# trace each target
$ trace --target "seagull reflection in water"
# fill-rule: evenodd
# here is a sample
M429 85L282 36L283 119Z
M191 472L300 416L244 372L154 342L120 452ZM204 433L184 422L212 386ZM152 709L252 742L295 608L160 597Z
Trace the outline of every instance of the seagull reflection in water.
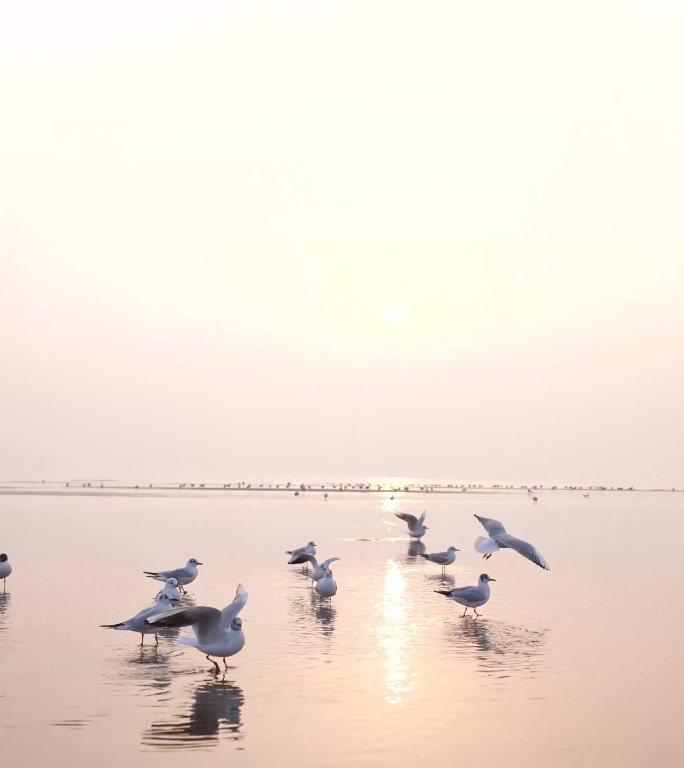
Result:
M322 601L315 592L308 590L306 594L299 596L291 602L290 607L296 615L296 620L289 625L295 629L295 634L292 639L298 645L303 637L313 639L321 636L327 640L331 639L336 627L335 622L337 611L335 606L329 601ZM328 653L327 645L322 648L322 652Z
M5 629L5 615L9 607L11 599L11 592L4 592L0 591L0 638L2 638L2 635Z
M221 740L236 741L243 738L241 712L245 699L243 689L235 683L224 679L220 681L202 683L194 691L192 703L189 710L169 721L156 721L143 733L142 740L143 745L164 749L205 749L209 746L218 744Z
M448 627L447 638L456 650L457 655L475 659L479 670L488 674L499 673L525 672L536 673L546 652L547 629L533 630L509 624L493 623L466 616L461 623ZM507 678L508 674L498 674Z
M422 541L418 540L411 540L408 545L406 561L414 560L420 555L424 554L426 550L426 546Z

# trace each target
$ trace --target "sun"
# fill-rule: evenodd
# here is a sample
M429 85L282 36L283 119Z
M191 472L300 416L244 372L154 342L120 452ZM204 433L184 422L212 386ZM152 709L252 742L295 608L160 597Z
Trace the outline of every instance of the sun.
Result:
M398 308L392 308L385 313L385 320L388 326L392 328L399 328L407 323L407 314L405 310Z

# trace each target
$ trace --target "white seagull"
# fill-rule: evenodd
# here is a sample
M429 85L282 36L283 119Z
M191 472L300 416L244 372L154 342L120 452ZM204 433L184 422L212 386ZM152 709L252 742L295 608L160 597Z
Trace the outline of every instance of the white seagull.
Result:
M442 574L444 574L446 565L452 564L455 560L456 556L456 552L461 551L451 544L445 552L427 554L421 553L417 553L423 558L439 565L442 567Z
M441 594L450 599L464 606L465 610L461 617L465 617L468 608L473 607L476 616L479 616L476 608L485 604L490 599L490 591L489 582L497 581L486 574L480 574L478 586L470 586L452 589L453 590L435 590L435 592Z
M158 627L171 627L192 626L194 635L179 638L180 643L193 647L205 654L207 659L215 666L216 673L220 672L220 666L210 656L222 657L227 670L226 658L236 654L244 647L245 639L242 629L242 620L237 616L247 602L248 594L243 585L239 584L232 602L222 610L216 608L200 606L185 608L177 608L158 615L152 616L147 620L153 631Z
M3 553L0 556L0 576L3 580L3 587L5 589L6 579L12 572L12 567L9 561L7 554Z
M99 625L103 628L108 628L118 630L129 630L141 633L141 646L144 645L144 638L145 634L154 634L157 645L158 641L155 627L150 626L146 623L146 619L158 614L168 611L172 605L171 598L166 594L162 592L156 599L154 606L145 608L131 618L116 624L106 625Z
M296 564L297 557L304 554L316 555L316 545L314 541L309 541L305 546L291 550L286 551L286 554L292 555L287 564Z
M409 513L395 512L396 516L404 521L408 524L408 533L411 538L420 539L425 533L429 526L424 525L424 521L426 516L426 511L424 511L419 518L417 518Z
M2 588L5 589L6 581L7 577L12 573L12 567L9 560L4 552L0 556L0 579L2 579Z
M155 572L142 572L150 578L165 582L171 578L175 578L181 591L185 592L184 587L196 579L198 572L197 566L204 564L191 557L187 562L185 567L167 571Z
M332 598L337 593L337 585L333 577L332 571L330 569L327 565L322 564L323 576L316 584L316 592L322 597Z
M290 559L289 564L299 564L310 563L313 565L313 569L309 576L313 581L318 582L324 577L324 567L329 567L331 563L339 560L342 558L336 557L329 558L319 564L315 556L307 553L301 553L301 554Z
M499 521L482 517L476 514L474 516L479 520L489 534L489 538L478 537L475 542L475 549L487 559L495 552L501 548L511 548L544 569L550 570L550 566L536 548L528 542L510 535Z
M181 592L176 578L170 577L172 578L167 579L164 588L157 593L155 600L163 594L167 594L172 601L181 601Z

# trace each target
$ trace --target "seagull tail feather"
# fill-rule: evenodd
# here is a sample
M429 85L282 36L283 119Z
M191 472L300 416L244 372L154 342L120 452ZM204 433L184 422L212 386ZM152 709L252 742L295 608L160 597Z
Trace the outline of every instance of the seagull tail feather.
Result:
M450 597L451 593L449 590L434 590L434 592L445 596L448 597Z

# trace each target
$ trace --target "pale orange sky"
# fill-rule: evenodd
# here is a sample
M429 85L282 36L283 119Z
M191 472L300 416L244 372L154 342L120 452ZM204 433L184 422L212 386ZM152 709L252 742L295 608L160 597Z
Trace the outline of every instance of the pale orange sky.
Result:
M0 19L0 228L2 352L0 478L96 476L149 479L419 475L473 481L592 483L682 486L684 279L682 236L684 9L677 3L418 2L184 3L29 3L3 9Z

